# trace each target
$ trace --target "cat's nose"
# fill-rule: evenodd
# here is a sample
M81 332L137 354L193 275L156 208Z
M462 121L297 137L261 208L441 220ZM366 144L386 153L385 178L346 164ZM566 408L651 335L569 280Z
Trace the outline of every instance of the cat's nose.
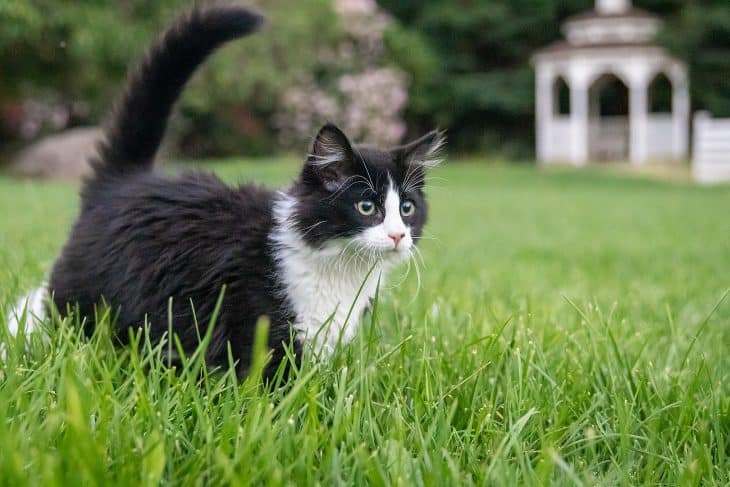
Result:
M392 233L387 236L394 241L396 247L398 246L401 240L405 237L405 233Z

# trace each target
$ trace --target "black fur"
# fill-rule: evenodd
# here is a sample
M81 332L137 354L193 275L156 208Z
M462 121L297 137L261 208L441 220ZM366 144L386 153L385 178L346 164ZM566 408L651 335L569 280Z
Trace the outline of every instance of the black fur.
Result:
M400 197L413 200L419 210L411 218L404 218L404 223L412 227L412 235L418 239L426 222L427 206L422 189L425 177L424 168L408 165L409 159L414 156L413 151L429 146L433 138L423 140L416 146L407 146L391 150L381 150L370 147L352 147L346 136L334 125L329 124L323 127L315 140L314 149L303 169L298 184L292 188L299 203L297 207L297 225L309 244L317 246L331 239L351 236L368 227L382 222L384 200L387 194L390 177L399 189ZM373 198L379 206L374 216L366 217L356 211L354 204L364 198ZM317 159L328 156L327 151L342 150L345 156L343 161L323 167L317 165ZM403 191L407 176L415 184L410 191ZM327 148L322 148L317 142L327 137ZM433 131L431 138L439 135Z
M159 340L168 330L168 303L172 297L172 323L186 352L192 352L205 331L223 285L227 288L207 354L208 364L226 366L229 347L241 373L248 368L256 322L263 314L270 318L269 344L275 353L268 371L273 371L283 357L282 343L289 343L294 316L286 300L274 260L276 251L270 238L274 224L273 209L276 193L256 186L229 187L212 175L191 172L175 176L157 174L151 170L151 163L162 136L172 104L197 65L219 44L252 31L261 19L242 7L199 8L181 18L164 36L133 75L110 124L94 175L83 186L81 211L49 280L55 306L63 313L71 303L87 319L87 333L93 331L94 307L103 300L118 311L117 337L125 342L130 327L139 327L148 320L153 338ZM422 191L424 171L412 159L433 143L434 134L414 144L389 151L352 147L346 137L335 126L325 126L315 140L312 154L288 192L297 199L296 226L314 248L329 239L350 235L377 222L383 216L363 217L355 212L353 202L366 195L381 203L387 189L389 173L399 187L404 185L408 171L414 185L406 196L414 200L419 209L407 224L412 225L414 237L419 235L426 218L426 205ZM346 156L328 165L317 164L332 149ZM362 181L372 177L375 193ZM327 221L308 232L306 228L321 220ZM293 342L298 357L300 342ZM195 330L196 317L201 329Z

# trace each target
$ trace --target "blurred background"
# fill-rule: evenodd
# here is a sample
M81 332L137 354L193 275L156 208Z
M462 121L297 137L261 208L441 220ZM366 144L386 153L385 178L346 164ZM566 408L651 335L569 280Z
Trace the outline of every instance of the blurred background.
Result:
M291 153L302 155L315 129L328 119L341 125L353 139L388 145L437 126L448 129L451 154L490 154L517 161L532 161L535 156L535 74L530 62L533 53L563 38L561 23L570 16L594 8L594 0L261 0L254 2L270 19L264 32L219 51L196 76L180 103L167 140L166 153L174 157L203 158ZM18 151L50 134L84 126L86 132L77 132L79 145L69 145L76 152L94 135L122 85L128 67L176 13L192 2L184 0L75 0L0 0L0 161L10 161ZM656 41L688 65L692 110L707 110L717 117L730 116L730 5L727 0L635 0L634 6L660 16L664 23Z

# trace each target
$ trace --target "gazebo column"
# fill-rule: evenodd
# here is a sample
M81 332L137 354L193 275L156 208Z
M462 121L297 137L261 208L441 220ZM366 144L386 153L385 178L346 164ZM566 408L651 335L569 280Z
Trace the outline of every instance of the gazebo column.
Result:
M571 111L570 115L571 137L571 162L576 165L584 165L588 163L589 153L588 149L589 125L589 86L590 72L580 64L572 65L569 71L568 80L570 91L570 101Z
M648 155L648 113L649 109L648 100L649 71L643 65L635 67L629 74L630 107L629 108L630 151L629 152L631 164L638 165L646 162Z
M541 65L537 68L536 85L536 154L538 161L545 162L553 161L554 157L552 148L554 113L554 96L553 92L554 76L553 70L547 66Z
M689 132L690 102L689 89L686 71L683 65L678 65L673 68L671 75L672 89L672 123L673 149L672 153L675 160L683 160L688 156L689 144Z

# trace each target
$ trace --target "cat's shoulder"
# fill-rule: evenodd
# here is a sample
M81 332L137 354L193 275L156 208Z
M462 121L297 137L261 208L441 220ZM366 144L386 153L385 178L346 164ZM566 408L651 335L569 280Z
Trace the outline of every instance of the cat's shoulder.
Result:
M270 205L273 201L276 195L276 191L258 184L252 183L229 184L213 173L201 171L184 171L175 176L168 177L163 185L180 190L194 192L199 192L203 194L217 196L224 198L230 198L241 203L253 204L258 205L265 204Z
M177 178L168 189L194 204L203 204L209 210L220 215L225 213L235 217L246 216L239 222L247 224L265 224L271 219L272 211L277 192L261 185L250 183L232 185L222 180L215 174L204 172L191 171L179 174Z

